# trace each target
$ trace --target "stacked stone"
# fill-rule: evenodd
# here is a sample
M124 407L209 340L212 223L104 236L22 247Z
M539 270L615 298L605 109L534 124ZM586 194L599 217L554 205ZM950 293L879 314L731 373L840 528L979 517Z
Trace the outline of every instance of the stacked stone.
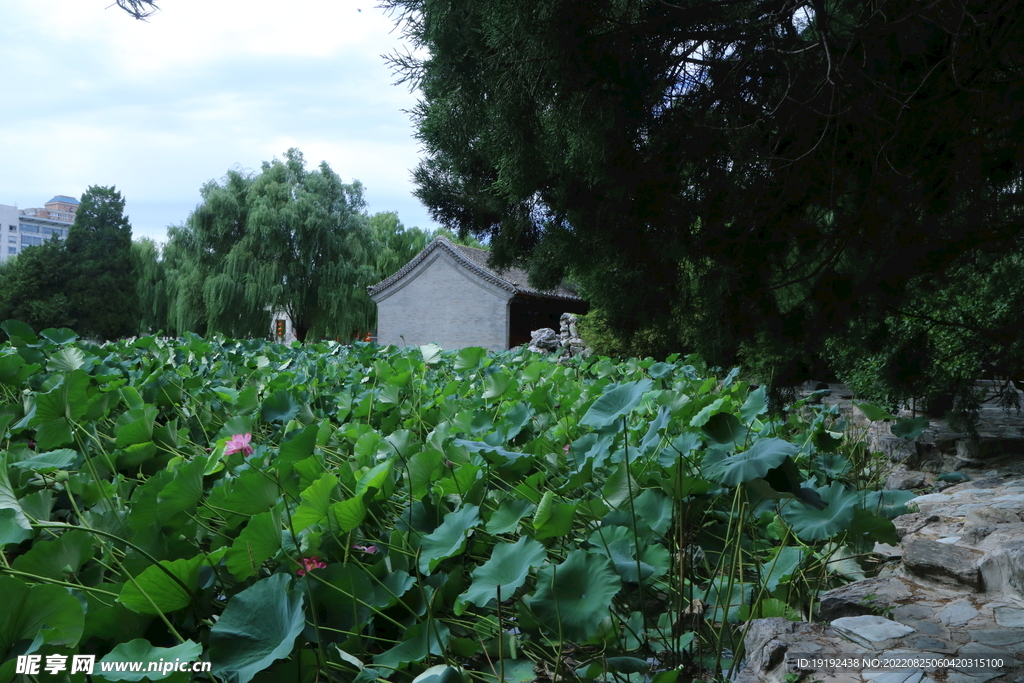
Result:
M576 327L576 314L563 313L560 319L560 332L556 333L552 328L543 328L531 332L531 342L528 348L531 352L552 353L559 353L561 359L568 358L578 355L589 356L591 352L587 347L584 341L579 337Z
M560 336L559 334L563 357L572 357L578 355L589 356L590 352L585 343L579 335L576 328L577 318L575 314L567 313L563 313L560 319Z

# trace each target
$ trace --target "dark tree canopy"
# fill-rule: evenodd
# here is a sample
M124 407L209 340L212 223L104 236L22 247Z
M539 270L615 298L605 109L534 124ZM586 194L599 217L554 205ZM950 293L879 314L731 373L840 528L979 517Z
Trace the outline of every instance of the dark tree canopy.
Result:
M386 0L415 46L427 49L427 58L393 57L400 75L422 88L424 96L414 114L427 156L415 172L419 196L443 225L489 238L496 266L527 259L537 286L549 286L568 275L576 279L610 325L640 353L664 353L695 344L713 363L758 358L789 379L824 370L827 341L841 339L865 353L894 323L931 311L925 335L969 324L978 336L999 322L983 316L969 321L929 296L954 287L954 273L983 273L1021 249L1024 122L1024 7L1015 0L836 0L594 0L443 1Z
M56 238L52 238L37 246L28 246L19 255L0 265L0 320L14 319L25 323L36 330L64 327L74 328L76 322L72 315L71 302L67 285L69 269L69 264L63 243Z
M112 187L91 186L83 195L64 247L68 261L66 289L71 300L73 316L77 319L76 331L83 335L107 340L134 335L138 330L138 307L136 262L132 252L131 226L124 212L125 199Z

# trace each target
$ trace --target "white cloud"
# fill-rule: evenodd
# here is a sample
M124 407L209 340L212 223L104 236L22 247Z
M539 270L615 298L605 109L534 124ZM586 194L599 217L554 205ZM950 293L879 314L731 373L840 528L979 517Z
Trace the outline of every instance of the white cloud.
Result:
M396 210L407 225L430 226L426 211L411 195L410 169L418 163L418 149L406 110L416 102L405 86L393 86L394 77L379 55L403 48L392 20L364 0L301 0L291 3L244 0L166 0L149 22L137 22L105 0L54 0L44 3L12 3L0 28L0 72L4 73L5 113L0 122L0 203L36 206L57 193L78 195L92 184L116 185L124 194L135 231L163 241L165 226L180 223L199 200L200 185L237 165L252 169L295 145L313 165L324 159L347 181L358 177L366 186L371 210Z

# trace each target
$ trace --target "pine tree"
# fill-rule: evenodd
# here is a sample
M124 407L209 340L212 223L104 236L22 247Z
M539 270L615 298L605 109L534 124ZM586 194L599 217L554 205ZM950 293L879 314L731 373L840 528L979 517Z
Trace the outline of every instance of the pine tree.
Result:
M139 317L136 262L132 252L131 226L124 212L124 199L114 187L91 186L82 196L75 221L69 231L65 246L68 259L67 291L70 298L73 317L77 320L76 330L82 336L110 340L137 334Z

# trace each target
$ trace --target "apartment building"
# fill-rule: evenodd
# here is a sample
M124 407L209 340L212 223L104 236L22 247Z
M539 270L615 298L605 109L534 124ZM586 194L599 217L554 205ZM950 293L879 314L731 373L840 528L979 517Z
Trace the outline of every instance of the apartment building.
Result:
M16 255L27 246L42 244L44 240L54 237L66 239L69 227L73 224L79 201L69 196L57 195L50 200L41 208L18 209L17 207L0 204L0 234L6 236L5 240L0 236L0 262L5 261L12 256Z

